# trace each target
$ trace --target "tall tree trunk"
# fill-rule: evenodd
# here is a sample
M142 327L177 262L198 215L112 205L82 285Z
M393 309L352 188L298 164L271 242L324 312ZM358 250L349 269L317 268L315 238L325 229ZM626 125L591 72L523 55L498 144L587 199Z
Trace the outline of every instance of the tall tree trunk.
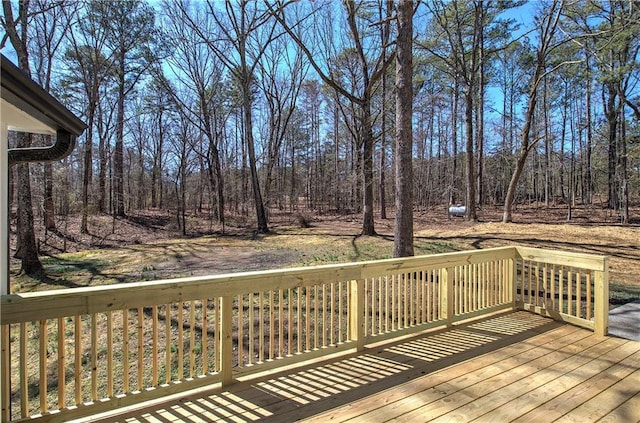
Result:
M396 201L396 216L394 234L394 257L412 256L414 252L413 243L413 183L412 152L413 148L412 117L413 94L412 83L413 68L412 53L412 42L413 28L412 24L413 12L413 0L401 0L397 6L398 26L396 64Z
M559 1L554 1L549 7L549 14L542 19L541 24L541 30L542 38L536 54L535 68L532 76L529 90L528 99L521 139L520 150L517 157L515 168L510 181L505 199L503 214L503 223L512 222L512 209L519 180L524 168L527 157L532 147L530 139L531 134L531 129L536 107L538 86L543 80L546 75L544 71L547 54L561 15L563 3ZM538 141L536 139L533 144Z
M44 223L46 230L56 231L55 210L53 195L53 165L49 162L45 162L44 165Z
M386 197L385 178L386 174L385 170L386 164L386 108L386 97L387 93L386 86L386 71L382 78L382 97L381 110L382 108L381 117L381 143L380 150L379 173L379 190L380 212L380 219L387 219L386 204Z
M618 121L618 115L616 105L617 90L612 82L603 86L603 97L607 93L605 112L605 116L607 120L608 128L608 168L607 181L608 195L607 208L612 209L616 208L618 203L616 176L617 154L617 137L616 137Z
M257 223L257 229L258 233L267 233L269 229L265 210L261 192L257 169L253 132L252 125L251 98L251 88L248 73L244 71L245 80L243 83L243 106L245 129L245 136L249 162L251 183L253 192Z
M43 268L39 258L35 239L34 222L30 181L29 164L22 163L15 166L15 179L18 208L17 213L16 257L21 259L21 272L28 274L36 274L41 272ZM8 37L17 54L19 70L30 76L29 60L27 47L28 43L28 32L29 0L24 0L18 3L18 17L14 19L12 5L10 1L3 1L2 6L4 14L3 26ZM26 148L31 146L31 134L18 134L18 148Z
M374 142L371 113L371 100L367 97L363 105L363 124L362 122L364 136L363 149L363 169L363 218L362 235L375 235L374 218L373 208L374 204L373 189L374 180L373 175L373 156Z
M92 111L93 107L89 106L87 134L85 140L85 145L83 161L83 174L82 191L81 195L82 199L82 211L80 232L84 234L88 233L88 220L89 198L89 186L91 183L93 168L92 170L93 144L93 127L94 111Z
M594 189L593 185L592 176L592 126L591 103L591 89L592 85L591 80L591 76L589 60L590 54L585 51L585 68L587 77L586 78L586 102L585 106L586 110L586 127L587 131L586 150L586 165L585 163L586 171L585 177L586 193L587 193L585 201L587 204L591 204Z
M125 108L125 61L124 63L125 52L121 52L119 75L117 109L116 136L114 155L114 215L120 217L125 217L124 192L124 153L123 155Z
M449 198L449 204L456 204L458 200L456 185L458 162L458 142L457 138L458 134L458 115L459 93L459 79L456 73L454 76L452 103L452 120L451 118L452 126L452 168L450 177Z
M477 155L476 188L476 203L481 206L484 201L484 119L485 97L485 57L484 34L484 7L480 6L478 11L479 15L479 22L478 59L479 63L478 74L478 103L476 109L476 133Z
M33 275L41 272L43 268L38 256L37 246L35 238L33 209L32 204L30 176L28 163L21 163L15 166L17 201L18 205L17 212L17 220L16 224L17 230L16 248L15 257L21 259L21 272L26 274ZM31 146L31 134L20 133L18 136L18 148L26 148Z
M473 123L473 99L474 93L472 92L473 84L469 84L465 89L465 100L466 106L465 115L466 137L466 172L467 178L466 207L466 219L469 221L476 221L477 219L476 205L475 178L474 150Z

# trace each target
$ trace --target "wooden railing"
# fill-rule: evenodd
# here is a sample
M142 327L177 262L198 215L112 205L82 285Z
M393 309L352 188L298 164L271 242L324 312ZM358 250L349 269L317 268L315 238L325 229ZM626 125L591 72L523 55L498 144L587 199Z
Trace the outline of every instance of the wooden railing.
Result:
M360 350L373 343L437 327L442 327L497 311L524 308L606 333L608 308L607 293L607 263L605 257L514 247L508 247L419 257L128 284L9 295L1 298L2 422L42 416L43 420L58 421L98 413L216 383L226 385L238 379L276 368L342 352Z

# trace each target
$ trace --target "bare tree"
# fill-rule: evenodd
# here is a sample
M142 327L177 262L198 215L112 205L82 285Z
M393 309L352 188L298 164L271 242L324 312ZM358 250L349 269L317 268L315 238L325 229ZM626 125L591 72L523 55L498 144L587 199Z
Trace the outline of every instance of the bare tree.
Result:
M530 80L527 105L521 137L520 146L514 170L509 184L504 203L503 222L512 222L512 209L519 180L524 169L527 158L532 148L540 138L536 138L532 143L531 139L532 125L537 102L538 88L548 74L563 64L558 65L550 70L546 70L547 55L567 40L556 42L555 37L557 27L564 5L562 0L555 0L544 10L544 14L539 21L539 42L535 55L534 70Z
M104 54L106 38L106 30L100 23L95 14L85 13L77 19L77 25L72 25L68 35L70 46L67 51L65 57L71 73L66 79L65 83L69 90L77 85L79 96L84 99L84 115L86 116L88 125L84 143L82 189L81 197L82 201L81 232L88 234L89 193L93 172L93 152L94 132L97 109L100 100L99 89L111 74L108 59ZM71 22L73 17L69 16L66 18Z
M372 28L385 22L371 22L366 20L366 10L369 5L365 2L346 1L342 1L347 35L351 45L338 46L339 52L334 45L324 50L332 53L330 58L311 47L313 42L303 40L301 27L305 22L305 18L292 23L286 14L289 3L279 1L275 4L267 3L269 9L292 39L296 42L305 54L314 70L327 85L359 107L359 136L362 141L362 168L363 212L362 235L375 235L373 197L373 155L375 139L373 131L372 103L373 95L383 74L395 57L395 51L386 52L391 46L369 43L364 28ZM336 57L344 51L353 52L358 64L358 85L350 87L346 86L335 76L334 71L330 66ZM339 28L331 16L324 24L313 23L314 28ZM315 33L319 37L325 40L331 37L324 34ZM313 10L310 16L319 17ZM323 46L320 41L316 46Z
M252 188L257 221L257 232L262 233L268 232L268 222L263 200L258 174L253 125L253 107L254 97L253 90L256 80L256 70L269 44L277 37L275 31L276 27L267 12L259 10L256 3L245 0L239 0L235 6L232 2L225 2L222 10L216 6L220 4L211 0L206 2L206 12L215 22L220 36L214 39L198 25L196 20L188 14L183 15L191 28L198 36L215 54L218 59L223 62L240 88L240 101L244 126L244 143L247 149ZM233 51L229 52L229 46Z
M155 26L155 15L153 9L148 5L138 0L123 0L116 2L99 2L89 3L93 11L104 22L110 22L107 34L106 45L109 50L116 78L117 94L117 113L114 156L114 215L119 216L125 216L123 168L124 164L124 154L125 99L134 89L139 81L155 61L155 57L158 53L157 40Z
M35 238L33 210L31 192L31 186L28 163L16 164L15 178L18 208L17 213L17 220L16 257L21 259L21 272L28 274L37 274L43 270L38 254ZM29 0L18 2L17 15L14 15L13 4L9 1L2 1L4 15L1 22L6 34L0 46L3 46L8 38L17 54L19 69L27 75L31 75L29 64L28 43L28 18L31 11ZM31 134L19 133L17 137L17 148L31 147Z
M398 24L396 64L396 213L394 236L394 257L412 256L414 254L413 243L413 135L412 127L413 101L413 53L412 48L413 42L413 2L409 0L401 0L397 7L397 20Z
M201 38L205 34L211 37L218 32L215 23L210 14L198 10L196 4L191 10L186 2L168 2L165 9L169 17L165 30L167 37L171 42L174 53L168 60L169 65L175 70L173 79L179 82L187 91L187 95L178 95L170 86L166 76L157 77L157 81L165 86L164 90L171 99L181 110L184 117L202 132L206 141L206 147L198 150L206 163L209 183L216 195L216 216L224 230L225 218L225 183L222 167L221 147L225 123L232 110L224 104L228 91L223 82L223 64L216 54Z

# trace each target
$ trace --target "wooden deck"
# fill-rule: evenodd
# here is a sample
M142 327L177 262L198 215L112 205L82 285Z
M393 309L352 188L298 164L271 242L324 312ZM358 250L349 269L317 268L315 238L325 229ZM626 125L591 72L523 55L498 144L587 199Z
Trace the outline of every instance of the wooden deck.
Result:
M322 422L331 421L489 421L493 422L512 421L605 421L640 422L640 343L619 338L598 336L592 332L523 311L512 312L370 348L359 354L353 354L307 366L236 383L228 388L202 391L144 408L131 409L117 416L108 416L103 421L140 422L198 422L221 421L244 422L262 420L280 422L301 420ZM97 415L83 420L96 421Z

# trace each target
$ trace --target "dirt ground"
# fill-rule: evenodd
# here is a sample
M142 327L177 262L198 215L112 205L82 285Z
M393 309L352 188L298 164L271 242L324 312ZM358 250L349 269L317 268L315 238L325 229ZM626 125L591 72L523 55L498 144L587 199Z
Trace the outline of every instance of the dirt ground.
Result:
M228 217L224 230L205 216L188 218L187 236L183 236L177 226L175 216L160 211L150 211L115 220L107 215L89 217L89 234L79 233L79 216L58 219L58 231L46 233L37 227L37 235L47 275L39 280L17 276L20 262L12 259L12 292L201 275L382 258L390 257L393 243L393 217L376 220L377 237L359 237L361 215L303 215L312 225L308 228L300 228L298 214L272 212L270 233L266 235L255 234L250 218ZM613 212L596 207L575 209L572 220L567 222L567 207L521 207L515 210L513 223L501 224L501 208L486 207L479 211L479 223L469 223L460 218L448 219L444 206L436 209L414 211L415 254L424 254L509 245L523 245L608 255L610 259L610 280L614 286L623 287L632 299L640 298L640 217L640 206L630 212L637 219L629 225L622 226ZM16 245L12 230L11 245Z

